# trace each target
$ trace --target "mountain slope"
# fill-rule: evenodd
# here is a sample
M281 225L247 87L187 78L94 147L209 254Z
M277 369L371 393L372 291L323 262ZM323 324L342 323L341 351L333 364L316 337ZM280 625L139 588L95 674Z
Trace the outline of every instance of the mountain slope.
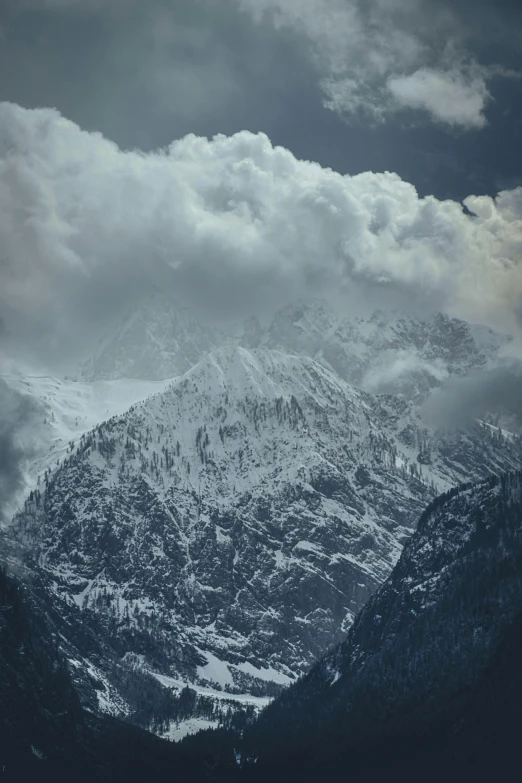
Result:
M70 759L69 748L80 742L84 730L79 700L68 677L64 662L56 655L47 636L45 623L26 608L20 589L0 568L0 702L2 706L0 717L0 763L11 772L11 766L18 765L24 760L28 766L37 768L39 759L58 757Z
M19 516L10 531L22 542L51 585L55 596L78 610L82 623L101 634L117 659L126 657L178 691L187 681L214 698L233 696L258 706L310 666L333 643L342 639L357 612L391 571L426 502L442 488L521 465L519 441L504 439L483 426L448 438L425 430L408 404L390 395L374 396L353 388L315 361L274 351L225 348L212 353L168 388L86 436ZM85 660L89 657L81 642L73 640Z
M260 773L287 763L291 769L312 764L328 769L374 765L377 753L384 768L390 759L409 759L417 753L442 753L444 759L471 750L475 732L483 734L488 718L474 714L474 705L489 703L499 705L508 703L505 675L499 667L519 637L516 630L522 611L522 473L517 473L458 488L440 497L429 506L390 577L359 614L345 641L264 712L246 742L249 753L258 756Z
M72 442L77 442L82 435L112 416L123 413L132 405L167 387L169 381L145 381L124 379L108 381L80 382L48 376L0 374L0 386L5 417L14 421L14 444L19 460L21 479L15 493L3 505L3 516L7 521L17 511L31 490L36 488L44 473L65 456Z

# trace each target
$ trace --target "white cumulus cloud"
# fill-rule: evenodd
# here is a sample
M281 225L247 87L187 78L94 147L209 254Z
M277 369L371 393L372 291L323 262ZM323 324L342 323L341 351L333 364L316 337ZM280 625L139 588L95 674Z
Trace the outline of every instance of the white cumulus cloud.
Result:
M412 108L425 109L437 120L450 124L471 128L480 128L487 122L483 111L490 96L483 76L468 77L457 69L444 72L426 68L422 68L409 75L388 78L387 87L399 103Z
M52 109L27 110L5 102L0 108L0 339L11 351L23 344L39 351L64 352L80 336L109 317L114 309L155 280L164 281L166 269L175 295L210 309L259 308L281 299L335 291L393 291L404 297L513 332L522 299L522 188L500 194L497 198L471 196L466 201L469 215L459 203L419 197L414 187L392 172L344 176L314 163L296 159L288 149L273 146L266 135L245 132L208 139L189 135L154 153L125 152L99 134L85 132Z

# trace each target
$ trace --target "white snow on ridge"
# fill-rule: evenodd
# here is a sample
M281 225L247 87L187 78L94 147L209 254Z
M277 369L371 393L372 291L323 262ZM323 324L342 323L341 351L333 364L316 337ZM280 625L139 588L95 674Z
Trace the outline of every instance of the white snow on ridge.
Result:
M484 421L482 420L477 420L481 425L487 428L492 432L497 433L508 440L513 441L515 440L515 434L505 429Z
M227 663L221 660L216 656L208 651L201 651L203 656L207 658L207 664L197 667L197 673L199 678L216 684L224 688L230 687L234 687L234 679L231 670L235 670L264 681L284 685L288 685L295 679L281 672L270 666L264 667L257 667L248 661L243 661L239 663ZM233 694L229 698L236 698Z
M424 399L433 386L438 386L453 373L486 367L509 343L511 338L479 325L473 325L439 314L429 316L424 320L396 312L375 311L370 317L359 317L320 299L293 302L276 312L271 322L263 324L254 316L244 323L218 327L203 323L202 316L174 301L167 293L156 289L145 293L113 327L111 334L81 368L80 376L89 380L129 377L162 379L182 375L210 352L227 345L241 346L246 349L267 348L289 354L307 356L332 370L343 379L374 392L398 393L410 399Z

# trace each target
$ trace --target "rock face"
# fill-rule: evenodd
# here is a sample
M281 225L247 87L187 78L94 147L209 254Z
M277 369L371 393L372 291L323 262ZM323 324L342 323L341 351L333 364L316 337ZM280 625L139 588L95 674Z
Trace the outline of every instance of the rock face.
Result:
M506 680L497 658L504 660L515 643L520 650L520 621L522 609L522 474L518 472L454 489L433 501L422 515L417 528L390 577L364 607L349 632L347 639L267 709L249 737L250 751L270 766L277 757L299 763L316 755L324 761L352 757L369 742L374 749L387 744L387 754L393 744L406 741L411 756L417 743L431 736L436 747L450 742L456 753L459 731L468 745L477 720L471 705L508 699L504 682L502 694L496 694L494 682Z
M26 548L57 599L72 608L83 625L98 634L114 660L129 658L174 688L186 682L215 697L225 693L252 699L269 696L307 670L316 658L344 637L356 614L393 569L423 507L434 495L456 484L520 467L520 444L482 426L446 438L424 429L412 404L391 395L374 396L353 387L315 360L271 350L230 347L214 351L163 391L100 426L80 440L16 519L10 531ZM128 700L125 683L113 678L111 665L98 654L95 669L101 673L100 703L124 714ZM81 636L65 629L83 662L83 668L93 665Z

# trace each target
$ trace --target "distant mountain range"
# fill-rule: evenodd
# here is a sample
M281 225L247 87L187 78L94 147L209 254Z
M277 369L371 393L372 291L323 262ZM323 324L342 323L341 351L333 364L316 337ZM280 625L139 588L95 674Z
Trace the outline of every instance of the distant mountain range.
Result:
M211 327L192 311L174 302L158 289L143 298L118 321L79 370L79 377L86 381L114 380L129 378L149 381L169 379L186 372L207 354L219 347L234 345L248 349L267 348L314 359L347 381L369 391L401 394L404 398L420 400L452 374L464 375L473 369L485 367L511 339L507 336L497 334L487 327L477 326L439 314L424 320L394 312L377 311L368 318L355 317L349 313L340 311L321 300L291 304L277 312L269 324L264 326L254 317L243 323Z

